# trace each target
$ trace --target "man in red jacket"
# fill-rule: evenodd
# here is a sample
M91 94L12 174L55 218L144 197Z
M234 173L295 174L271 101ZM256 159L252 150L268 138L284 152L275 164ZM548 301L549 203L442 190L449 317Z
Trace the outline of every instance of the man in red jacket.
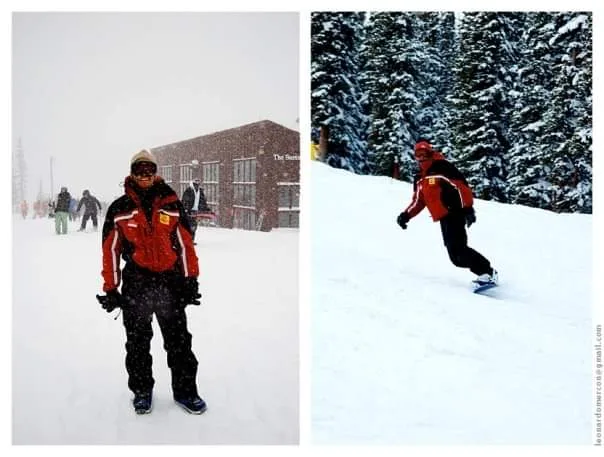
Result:
M113 202L108 209L102 233L104 296L97 295L98 300L108 313L119 307L123 310L123 322L126 332L126 367L128 374L128 386L134 394L133 405L136 413L143 414L151 411L154 380L152 376L152 361L150 346L152 335L152 317L155 313L163 337L168 363L172 376L173 399L190 413L199 414L206 410L206 404L198 395L196 378L198 362L191 348L192 337L187 328L185 308L188 304L199 305L198 280L198 259L193 246L191 230L182 204L173 190L157 174L157 162L149 150L143 150L132 156L130 174L125 180L125 194ZM120 271L120 258L124 258L125 266Z
M414 150L416 159L419 165L420 171L414 182L414 191L412 203L398 216L397 222L403 229L407 229L407 222L427 206L433 220L440 222L443 239L452 263L457 267L468 268L478 276L475 281L479 284L497 283L498 277L497 272L486 258L467 245L467 235L465 226L470 227L476 220L473 204L473 197L472 192L467 182L461 173L454 165L447 161L441 153L433 149L432 145L427 140L421 139L416 143Z

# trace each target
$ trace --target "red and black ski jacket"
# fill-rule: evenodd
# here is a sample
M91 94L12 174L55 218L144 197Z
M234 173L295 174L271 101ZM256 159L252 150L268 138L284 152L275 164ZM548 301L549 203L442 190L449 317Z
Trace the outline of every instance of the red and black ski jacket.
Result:
M459 170L444 158L441 153L435 152L433 160L421 164L421 170L414 182L414 191L412 203L405 210L410 219L416 216L423 208L427 206L433 221L438 221L452 211L473 207L473 197L472 192L467 182Z
M156 177L153 185L144 192L137 186L132 178L127 177L125 181L125 194L113 202L108 209L103 228L102 239L103 261L102 275L104 280L103 291L115 290L121 283L120 257L128 264L133 263L136 268L155 273L179 274L185 277L197 277L199 273L198 260L194 247L190 227L186 217L183 206L176 194L160 177Z

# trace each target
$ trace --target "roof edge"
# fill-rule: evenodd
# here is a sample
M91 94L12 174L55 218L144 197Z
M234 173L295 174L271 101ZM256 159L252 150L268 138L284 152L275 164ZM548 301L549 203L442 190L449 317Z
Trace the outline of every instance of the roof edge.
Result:
M295 130L289 128L283 125L267 119L263 120L257 121L237 126L222 130L216 131L206 134L162 145L149 148L153 151L158 150L183 143L185 143L200 139L217 135L222 135L228 132L244 128L250 128L254 126L263 126L268 124L277 126L280 128L299 134L299 132Z

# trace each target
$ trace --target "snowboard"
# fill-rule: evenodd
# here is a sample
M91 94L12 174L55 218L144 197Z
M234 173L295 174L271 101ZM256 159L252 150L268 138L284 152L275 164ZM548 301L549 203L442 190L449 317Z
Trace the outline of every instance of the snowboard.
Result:
M484 291L497 287L497 283L492 282L486 283L480 283L476 281L473 281L473 292L476 293L484 292Z

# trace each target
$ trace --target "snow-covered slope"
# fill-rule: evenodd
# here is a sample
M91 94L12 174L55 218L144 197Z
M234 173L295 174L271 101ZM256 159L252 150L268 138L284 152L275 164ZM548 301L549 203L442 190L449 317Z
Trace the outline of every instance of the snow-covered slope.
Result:
M591 215L559 214L518 206L476 201L477 223L469 229L469 244L487 257L499 271L501 287L479 296L470 292L471 272L453 267L441 240L440 227L431 221L426 210L410 222L405 232L396 225L395 218L410 202L412 186L383 177L359 176L312 163L312 430L314 443L433 444L589 444L591 440Z
M172 402L169 372L160 332L155 321L152 345L155 381L153 413L138 417L132 411L124 363L124 332L120 316L117 320L102 310L95 298L101 287L100 233L76 233L77 225L71 224L68 236L55 236L52 220L17 220L13 221L13 443L21 444L296 444L298 440L298 231L289 230L266 233L200 228L197 235L202 305L187 307L189 328L193 336L193 348L199 362L198 379L200 395L208 402L208 411L200 416L189 415Z

